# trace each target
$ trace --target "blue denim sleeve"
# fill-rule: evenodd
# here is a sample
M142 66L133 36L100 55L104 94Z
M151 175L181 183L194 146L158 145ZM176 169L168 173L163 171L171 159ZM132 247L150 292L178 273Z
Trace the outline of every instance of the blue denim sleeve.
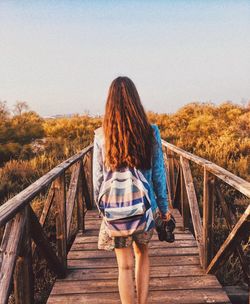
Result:
M103 164L102 153L102 149L98 140L96 136L94 137L93 152L93 176L93 190L94 200L97 205L97 201L101 186L103 179Z
M167 212L168 208L168 197L166 181L166 174L163 155L161 140L160 132L158 127L157 125L153 125L155 134L156 142L154 145L153 149L152 166L152 178L153 186L157 204L161 212L161 213L165 214Z

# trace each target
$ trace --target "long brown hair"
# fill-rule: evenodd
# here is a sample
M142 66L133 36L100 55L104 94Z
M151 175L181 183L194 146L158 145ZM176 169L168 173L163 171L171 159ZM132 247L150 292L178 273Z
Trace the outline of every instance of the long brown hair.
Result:
M132 80L127 77L118 77L112 81L108 92L103 123L103 128L105 140L105 165L112 170L118 169L122 167L135 167L141 169L149 169L151 166L153 131L141 102L136 88Z

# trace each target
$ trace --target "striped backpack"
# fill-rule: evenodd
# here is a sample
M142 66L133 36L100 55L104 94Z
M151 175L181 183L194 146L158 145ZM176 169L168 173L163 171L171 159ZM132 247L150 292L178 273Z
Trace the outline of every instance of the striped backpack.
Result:
M139 169L126 167L115 171L109 171L101 186L100 192L98 198L98 203L99 209L104 216L105 222L111 237L123 236L124 237L139 233L148 231L150 228L154 227L154 223L149 194L149 184Z

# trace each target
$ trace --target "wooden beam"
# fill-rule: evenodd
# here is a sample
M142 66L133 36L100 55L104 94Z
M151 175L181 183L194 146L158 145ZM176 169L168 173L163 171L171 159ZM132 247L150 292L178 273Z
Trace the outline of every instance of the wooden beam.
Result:
M15 216L15 218L8 222L6 226L1 245L0 250L1 259L0 272L0 298L2 304L8 303L8 299L11 288L11 281L14 270L17 254L18 256L20 246L20 242L23 231L24 231L25 223L24 210Z
M33 199L53 181L59 176L67 169L82 158L86 153L93 149L93 143L80 152L60 164L44 175L36 181L22 191L2 205L0 207L0 228L4 225L20 211L25 205L29 204L32 199Z
M242 216L241 217L232 230L225 241L222 245L209 265L206 271L206 273L213 273L226 262L227 259L232 253L236 247L240 243L243 238L250 235L250 205L249 205Z
M182 167L183 175L186 188L189 205L193 224L195 236L197 243L198 246L201 265L203 265L203 257L204 247L202 233L202 224L199 209L198 203L196 195L192 177L191 170L189 165L189 161L181 156L180 158L180 162Z
M213 254L213 235L214 215L214 211L215 205L214 198L215 200L214 185L214 178L204 167L204 171L203 194L203 229L204 251L204 261L203 268L206 269L212 258Z
M26 223L22 238L19 255L16 261L16 265L14 273L14 290L15 304L30 304L34 303L34 280L32 264L31 242L30 233L30 220L29 213L30 209L27 205L24 210L25 223Z
M55 194L56 216L56 232L57 248L57 252L59 259L65 270L66 272L67 266L67 241L66 220L66 197L65 180L65 176L64 172L54 181L55 189Z
M43 227L45 223L49 212L53 201L55 192L54 189L54 184L52 183L47 196L46 200L44 204L43 210L39 220L41 226ZM34 257L36 249L36 245L33 241L32 246L32 254Z
M30 207L30 212L31 232L31 236L37 245L38 248L47 261L49 265L50 268L60 277L64 277L65 275L65 269L51 246L49 241L42 228L33 210Z

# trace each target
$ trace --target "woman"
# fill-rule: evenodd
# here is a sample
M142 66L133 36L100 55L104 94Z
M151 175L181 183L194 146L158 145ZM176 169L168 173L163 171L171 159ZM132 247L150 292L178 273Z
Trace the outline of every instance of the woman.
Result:
M93 159L93 170L94 198L96 203L104 176L107 174L108 168L112 170L128 166L140 169L150 185L150 195L152 211L154 215L159 214L162 219L168 220L170 216L168 209L168 200L166 188L166 179L160 134L158 127L150 124L146 115L136 88L133 82L127 77L119 77L114 79L110 86L106 103L105 114L101 128L95 130ZM109 237L109 235L104 221L102 221L98 242L98 248L106 250L115 250L119 271L118 286L122 304L135 304L133 275L134 259L135 254L135 275L138 304L147 304L149 277L149 267L148 244L153 234L153 228L146 232L126 237Z

